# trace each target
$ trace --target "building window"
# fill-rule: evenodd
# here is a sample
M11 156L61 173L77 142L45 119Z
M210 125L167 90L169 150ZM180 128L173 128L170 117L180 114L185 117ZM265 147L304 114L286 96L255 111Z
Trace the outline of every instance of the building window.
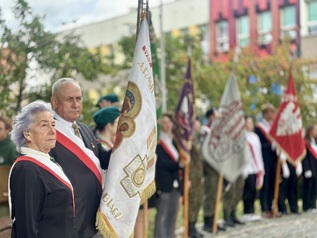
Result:
M220 52L225 52L229 51L229 39L228 22L226 21L221 21L217 23L216 24L216 33L217 51Z
M285 39L283 38L288 37L293 40L296 39L296 10L294 5L292 6L288 6L281 9L281 39Z
M237 19L237 42L239 46L244 47L248 46L249 44L249 17L247 16L243 16L238 18Z
M310 35L313 34L317 34L317 1L309 1L308 4L308 31Z
M272 32L271 34L272 26L272 20L271 13L270 11L266 11L258 14L258 41L260 45L265 45L271 43L272 39Z

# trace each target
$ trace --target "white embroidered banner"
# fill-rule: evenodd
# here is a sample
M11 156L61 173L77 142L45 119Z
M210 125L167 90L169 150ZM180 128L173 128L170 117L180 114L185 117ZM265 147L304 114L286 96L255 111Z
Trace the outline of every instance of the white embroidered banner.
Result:
M223 175L229 182L234 182L237 177L242 174L242 172L248 161L248 158L246 148L246 135L245 122L239 90L236 80L233 74L231 74L224 91L221 101L219 111L219 115L212 124L210 132L206 136L204 141L202 150L203 152L204 158L218 173Z
M105 183L105 188L103 192L99 211L97 217L97 224L98 228L104 236L113 238L117 237L124 238L133 237L133 231L139 207L143 202L155 192L155 181L154 183L156 157L155 152L157 141L157 131L156 112L150 43L149 38L149 31L147 21L143 20L140 29L134 53L133 63L129 77L129 81L120 116L118 126L116 140L111 157Z

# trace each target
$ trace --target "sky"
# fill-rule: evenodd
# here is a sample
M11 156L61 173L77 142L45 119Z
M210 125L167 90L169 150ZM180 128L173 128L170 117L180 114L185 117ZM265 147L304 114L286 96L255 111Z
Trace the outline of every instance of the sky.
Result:
M129 12L131 8L137 8L138 4L138 0L52 0L26 0L35 13L41 16L45 14L46 16L44 21L44 25L47 30L54 32L72 28L77 26L89 24L90 23L112 18L118 16L123 15ZM1 0L0 4L2 19L4 19L9 27L14 27L15 20L12 11L12 7L15 1L13 0ZM161 2L166 3L174 0L148 0L150 8L158 6Z

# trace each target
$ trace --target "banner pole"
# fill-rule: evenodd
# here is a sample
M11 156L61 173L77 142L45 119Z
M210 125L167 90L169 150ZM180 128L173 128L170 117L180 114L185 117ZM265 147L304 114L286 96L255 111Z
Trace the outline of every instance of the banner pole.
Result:
M277 214L278 210L278 203L279 187L279 179L280 175L281 167L280 157L278 155L276 167L275 184L274 191L273 208L273 216L274 218Z
M184 214L183 226L184 228L183 237L186 238L188 237L188 190L189 172L189 164L186 164L184 168L184 206L184 211L183 216Z
M220 205L222 193L223 181L223 175L219 175L218 177L218 181L216 197L215 209L214 214L213 225L212 230L213 234L216 234L217 232L218 213Z
M144 222L144 237L148 237L148 201L147 199L143 205L143 212L144 220L143 218Z

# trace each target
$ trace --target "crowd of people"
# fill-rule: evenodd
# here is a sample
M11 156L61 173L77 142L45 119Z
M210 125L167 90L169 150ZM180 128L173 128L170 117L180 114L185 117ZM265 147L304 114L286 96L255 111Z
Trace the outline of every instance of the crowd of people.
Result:
M96 125L93 129L78 121L81 114L83 97L80 85L76 80L69 78L61 78L52 85L51 103L36 100L24 107L16 116L11 131L11 122L0 116L0 165L12 164L9 180L9 201L12 223L12 237L76 237L85 238L102 236L96 229L95 222L103 187L103 182L109 163L111 151L115 141L118 122L120 114L120 101L116 94L109 94L100 98L95 106L99 108L92 118ZM317 147L316 143L317 125L309 125L306 129L304 137L307 150L306 156L298 166L291 165L267 136L276 113L273 104L267 103L262 106L262 118L255 127L253 117L245 116L245 123L249 161L242 174L232 183L224 181L222 202L224 223L216 225L219 232L224 231L229 227L239 226L247 222L273 217L274 182L279 179L278 215L291 213L299 215L298 198L298 179L302 174L303 180L302 198L303 202L302 211L307 212L316 209L317 183ZM155 208L154 238L173 238L181 204L184 184L183 177L184 165L173 137L173 127L175 120L173 113L165 113L159 121L161 128L156 149L157 156L155 180L157 191L148 201L148 209ZM203 126L201 117L196 117L194 125L195 129L189 145L191 155L188 221L188 236L194 238L204 237L202 233L198 232L195 225L198 221L199 210L203 210L203 230L212 234L214 219L217 212L215 195L217 190L219 175L217 171L204 160L201 148L206 134L210 132L212 124L217 116L216 109L209 109L204 116L208 122ZM144 238L144 207L140 207L135 229L135 237ZM236 208L241 199L243 203L243 216L238 218ZM259 197L261 207L261 216L255 212L255 201ZM277 159L281 161L281 175L276 179Z

